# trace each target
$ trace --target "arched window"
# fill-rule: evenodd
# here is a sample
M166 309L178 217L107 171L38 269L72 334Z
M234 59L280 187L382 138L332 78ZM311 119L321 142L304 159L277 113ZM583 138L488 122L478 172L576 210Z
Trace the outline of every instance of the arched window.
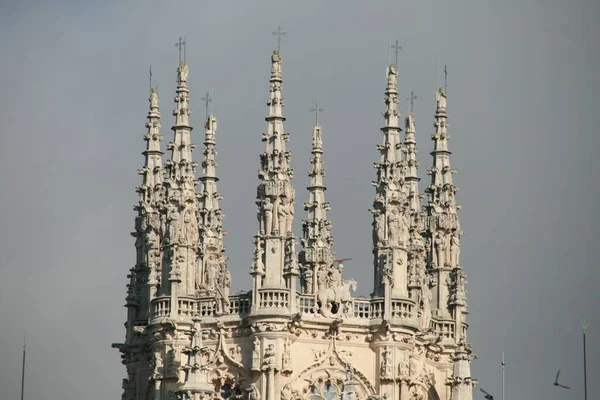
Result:
M335 385L330 382L324 382L312 387L309 393L308 400L335 400L339 398L340 392L339 388Z

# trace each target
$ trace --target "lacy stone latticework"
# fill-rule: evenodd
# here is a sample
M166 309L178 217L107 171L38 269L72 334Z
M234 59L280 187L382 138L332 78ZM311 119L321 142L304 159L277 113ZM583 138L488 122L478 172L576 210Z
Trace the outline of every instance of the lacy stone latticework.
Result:
M312 134L310 184L302 202L305 213L299 242L292 229L296 202L290 151L285 149L291 135L284 130L282 57L277 49L272 53L266 130L261 137L266 149L260 156L256 197L257 223L251 267L252 287L247 293L230 295L231 279L223 238L226 233L217 184L217 118L207 113L201 163L194 161L187 64L181 60L178 66L172 141L166 144L171 156L163 162L158 90L151 88L143 166L135 226L136 263L128 275L126 336L124 343L112 345L120 350L126 370L122 400L234 400L374 400L471 400L476 380L471 377L470 362L475 357L467 340L466 276L460 262L462 232L458 216L457 191L450 162L447 97L444 87L437 90L434 123L431 179L422 196L419 187L415 116L410 112L401 129L396 65L387 67L382 133L376 170L373 216L373 291L370 299L352 296L359 283L344 276L342 260L335 260L332 222L326 213L332 208L325 198L325 129L316 122Z

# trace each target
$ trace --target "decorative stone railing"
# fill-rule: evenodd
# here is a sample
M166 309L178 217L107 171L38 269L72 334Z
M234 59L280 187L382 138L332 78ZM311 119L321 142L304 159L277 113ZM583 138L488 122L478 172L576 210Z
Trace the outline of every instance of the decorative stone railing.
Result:
M290 294L289 290L273 289L261 289L259 292L258 309L289 309L290 303Z
M198 308L199 304L197 299L189 298L179 298L177 302L178 304L177 315L183 317L192 317L198 314Z
M315 296L311 294L298 294L297 298L298 300L298 309L301 314L315 314Z
M415 306L414 302L405 300L391 300L391 317L394 318L413 319L416 317L415 312Z
M455 334L454 329L455 326L454 322L449 321L439 322L435 322L435 320L432 324L435 332L437 335L443 338L453 339L455 338Z
M352 313L345 317L367 320L375 318L383 318L384 306L383 299L376 299L372 300L364 298L355 298L351 300L351 307ZM303 314L313 315L317 313L315 305L316 302L315 295L309 294L298 294L298 311Z
M251 298L250 294L240 294L242 295L230 296L230 314L246 315L250 313L251 309Z
M161 318L169 316L170 312L170 297L159 297L152 300L151 307L151 319Z

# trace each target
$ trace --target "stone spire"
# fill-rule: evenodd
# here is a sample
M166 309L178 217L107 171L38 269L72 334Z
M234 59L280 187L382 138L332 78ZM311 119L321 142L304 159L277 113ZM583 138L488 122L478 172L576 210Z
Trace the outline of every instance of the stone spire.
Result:
M377 170L377 180L372 183L376 188L376 196L371 211L374 215L373 230L373 237L375 270L374 297L383 297L385 293L389 292L388 297L407 297L407 256L406 251L408 247L410 222L409 215L407 189L405 183L405 164L402 159L402 146L400 139L397 81L396 67L392 63L387 69L387 83L384 101L387 107L383 113L385 124L381 130L383 134L383 143L377 147L381 154L380 162L373 164Z
M223 219L224 215L220 207L219 202L222 198L217 189L216 167L218 166L215 157L217 153L215 137L217 129L217 120L211 113L205 122L205 135L203 152L204 158L202 165L203 172L200 180L201 186L199 196L200 222L200 236L199 240L200 258L200 277L197 287L199 296L213 295L217 300L217 313L222 314L229 313L229 292L231 284L231 276L226 267L227 259L223 242L223 236L227 233L223 228Z
M325 187L323 181L325 174L323 167L322 127L317 123L313 129L311 167L308 173L310 178L309 195L309 201L304 204L304 208L308 213L307 219L302 221L303 235L301 242L303 249L300 254L300 261L302 265L302 288L304 293L316 293L317 289L316 284L319 271L325 271L331 268L334 260L334 255L332 248L334 242L331 232L332 225L326 214L331 205L325 201Z
M160 126L159 97L157 88L150 88L148 120L146 124L147 132L144 136L146 143L146 150L142 153L145 158L144 166L137 173L142 176L142 184L135 188L139 195L139 204L133 208L138 212L135 222L135 231L131 233L136 239L136 266L130 270L127 301L128 312L131 318L130 323L147 320L150 301L155 294L157 279L156 273L159 268L160 258L158 233L160 216L159 217L163 179L161 141Z
M451 152L447 149L449 140L446 105L447 96L442 86L436 93L437 104L434 124L436 132L431 136L434 142L433 159L433 166L427 171L431 178L431 183L426 190L428 201L426 208L427 212L427 228L426 233L429 257L428 268L434 284L432 308L435 316L442 320L453 320L455 324L455 341L459 342L463 338L466 331L466 299L464 286L466 282L466 277L460 266L460 238L462 233L457 212L460 207L456 203L456 194L458 187L453 184L452 176L456 171L450 167L450 158Z
M290 166L291 153L286 151L285 144L289 139L289 134L284 131L283 103L281 87L282 81L281 57L278 50L274 50L271 58L272 62L268 105L267 126L267 131L263 134L262 141L266 143L266 151L260 155L261 166L258 174L260 182L257 189L257 196L259 231L255 238L255 258L252 273L255 277L255 290L261 287L270 288L289 288L295 285L295 277L298 273L297 260L295 250L295 239L292 232L292 225L294 214L295 188L291 183L293 172Z
M165 267L162 272L162 282L170 282L169 286L163 283L161 295L171 294L172 304L176 304L177 295L191 295L195 294L197 283L196 265L197 261L197 248L199 236L198 226L199 212L196 188L197 180L195 176L197 164L192 158L192 152L196 145L191 143L191 133L189 101L189 90L187 86L188 66L181 59L177 71L177 86L175 100L176 106L173 112L175 123L172 128L174 135L173 141L168 144L167 149L171 150L171 158L165 163L166 175L166 206L164 212L164 261ZM171 307L171 312L176 313L176 307Z
M405 155L406 174L405 174L408 196L408 207L410 215L410 233L408 257L408 286L410 290L421 289L426 277L426 264L425 243L423 237L425 214L421 208L421 202L422 196L419 191L419 186L418 167L420 164L417 160L417 148L414 113L410 112L405 120L405 135L403 147ZM414 292L413 299L416 299L416 292ZM429 316L426 320L430 320Z

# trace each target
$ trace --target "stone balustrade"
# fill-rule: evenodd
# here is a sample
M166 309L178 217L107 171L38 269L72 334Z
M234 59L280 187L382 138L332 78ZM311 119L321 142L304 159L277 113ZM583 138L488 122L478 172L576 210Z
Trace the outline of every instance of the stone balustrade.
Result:
M412 319L416 318L415 307L414 302L407 300L391 300L391 317L394 318Z
M289 309L290 303L290 294L289 290L281 289L261 289L259 292L258 309Z
M447 321L439 322L433 321L432 325L436 334L443 338L454 339L455 337L454 326L455 328L455 323L451 321Z
M152 300L151 307L151 320L158 318L168 317L170 313L170 297L166 296L162 297L158 297Z

